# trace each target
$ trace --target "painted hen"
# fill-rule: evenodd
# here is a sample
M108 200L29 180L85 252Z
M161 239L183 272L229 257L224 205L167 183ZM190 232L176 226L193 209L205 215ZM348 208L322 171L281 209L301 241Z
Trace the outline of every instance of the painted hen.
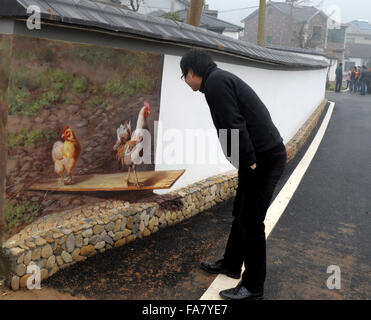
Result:
M72 171L74 168L80 155L81 149L80 143L79 143L73 130L68 126L66 126L61 136L64 142L58 141L54 143L52 150L52 157L54 164L54 170L60 178L60 184L70 185L74 183L72 177ZM64 179L64 174L67 173L67 180Z
M136 187L140 186L137 176L136 171L136 164L133 159L139 156L139 153L141 149L138 144L143 141L143 130L148 128L148 124L147 120L150 114L150 106L148 102L144 102L144 104L140 111L138 116L136 128L129 138L125 143L121 143L117 148L117 158L121 163L122 166L128 166L128 174L126 180L128 186L130 177L131 169L134 173ZM126 131L130 130L130 121L126 127ZM122 129L125 129L124 125ZM123 134L123 131L120 132Z

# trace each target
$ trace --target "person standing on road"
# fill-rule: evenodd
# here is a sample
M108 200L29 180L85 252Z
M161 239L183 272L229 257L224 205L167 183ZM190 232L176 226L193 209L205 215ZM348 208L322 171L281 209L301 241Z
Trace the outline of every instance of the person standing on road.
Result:
M193 49L184 54L180 62L182 77L192 90L204 93L216 129L239 129L239 150L238 187L232 213L234 219L223 258L214 262L201 262L201 269L211 273L221 273L236 279L240 278L242 265L245 264L245 270L239 283L235 288L223 290L219 293L222 298L237 300L262 299L264 291L264 283L266 275L266 244L264 218L271 202L274 190L283 173L286 164L287 156L286 149L283 140L273 122L267 108L251 87L235 75L227 71L218 68L209 54L199 49Z
M371 94L371 66L369 69L368 67L367 80L366 78L367 93Z
M360 81L361 87L360 94L365 96L367 88L368 71L366 67L367 66L362 66L362 68L360 76Z
M350 89L351 75L352 71L350 69L347 74L347 78L346 79L347 85L346 89Z
M340 63L338 67L336 69L336 86L335 90L336 92L340 92L342 87L343 75L342 63Z
M357 69L356 80L357 80L356 83L356 88L357 86L356 92L360 92L361 87L360 78L361 72L361 68L359 65Z
M353 67L353 69L351 73L351 77L350 92L356 92L356 69L357 71L356 67Z

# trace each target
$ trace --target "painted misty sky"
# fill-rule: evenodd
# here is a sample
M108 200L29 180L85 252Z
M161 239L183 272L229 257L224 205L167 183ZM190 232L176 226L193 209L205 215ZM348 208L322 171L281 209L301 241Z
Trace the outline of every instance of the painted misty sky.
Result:
M340 22L345 23L358 19L363 19L371 21L371 0L305 0L306 5L313 5L317 6L326 13L330 12L334 12L334 5L340 9L336 12L340 12ZM244 26L240 21L246 17L255 10L257 9L260 0L206 0L206 2L209 6L209 9L219 10L219 18L237 25ZM221 11L234 10L239 8L239 10L227 12L223 12ZM241 8L253 7L254 5L257 8L246 9ZM275 2L285 2L285 0L275 0ZM337 20L335 16L339 16L339 14L334 14L334 19Z

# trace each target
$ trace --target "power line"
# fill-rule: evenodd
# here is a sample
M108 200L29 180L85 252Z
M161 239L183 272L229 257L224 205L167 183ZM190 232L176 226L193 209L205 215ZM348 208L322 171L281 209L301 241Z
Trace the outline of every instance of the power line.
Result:
M226 10L218 11L219 13L223 13L237 11L249 9L255 8L259 8L259 6L250 6L252 7L248 7L236 9Z

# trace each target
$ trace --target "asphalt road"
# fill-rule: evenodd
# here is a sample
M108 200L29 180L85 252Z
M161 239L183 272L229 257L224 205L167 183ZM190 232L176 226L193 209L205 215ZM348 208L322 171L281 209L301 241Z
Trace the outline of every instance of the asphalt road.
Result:
M371 252L370 248L371 232L371 95L366 96L352 95L348 93L328 93L328 99L336 103L333 114L324 137L313 160L288 206L268 240L268 268L266 286L266 299L371 299ZM340 267L340 289L328 289L327 280L334 272L327 273L327 268L333 265Z
M316 154L291 201L267 240L268 266L265 293L265 300L290 299L371 299L371 251L369 247L371 231L371 96L350 95L346 93L328 93L329 100L337 102L327 130ZM199 261L217 259L222 256L232 220L231 214L233 198L182 223L162 230L150 237L135 241L127 245L107 251L57 273L41 285L46 289L78 298L97 299L199 299L215 277L199 269ZM299 154L288 165L274 194L278 193L300 160L317 131L317 127ZM332 274L326 272L330 265L339 266L341 273L341 288L330 290L325 283Z

